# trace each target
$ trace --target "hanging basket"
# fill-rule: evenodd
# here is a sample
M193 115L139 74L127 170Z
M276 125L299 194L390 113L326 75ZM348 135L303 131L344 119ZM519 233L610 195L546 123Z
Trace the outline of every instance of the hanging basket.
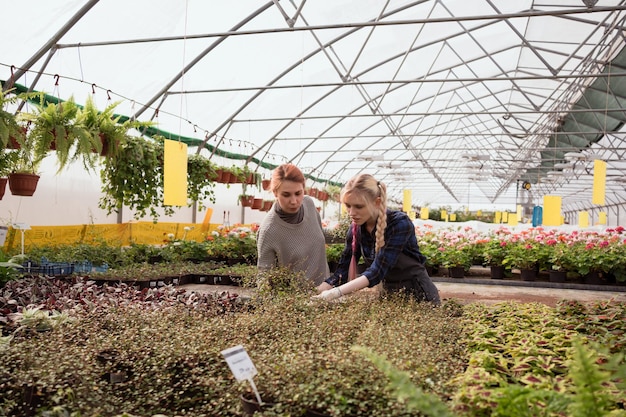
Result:
M263 179L265 180L262 180L262 189L266 191L270 189L271 180L267 179Z
M22 173L11 173L8 177L9 188L10 188L12 194L18 196L32 196L36 190L39 179L39 175L34 174Z
M263 199L259 198L254 198L251 208L254 209L261 209L263 206Z
M240 198L241 205L244 207L251 207L253 203L254 199L254 196L242 195Z

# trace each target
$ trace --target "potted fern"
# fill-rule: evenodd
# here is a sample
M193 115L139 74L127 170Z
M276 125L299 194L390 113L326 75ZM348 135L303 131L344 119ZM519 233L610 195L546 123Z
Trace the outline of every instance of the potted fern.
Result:
M25 134L25 130L23 126L21 126L16 117L12 112L6 110L7 106L15 103L19 100L28 98L29 95L17 94L19 95L12 95L12 90L4 91L0 83L0 150L6 148L19 146L19 143Z
M77 118L88 129L99 138L101 145L99 152L101 156L110 157L116 156L121 146L127 139L130 130L136 129L140 130L154 125L154 122L142 122L123 117L114 113L115 108L121 103L119 102L110 103L104 110L99 111L91 95L86 101L84 107L79 112ZM94 148L92 152L97 151Z
M81 160L87 170L94 169L98 160L97 155L94 151L100 152L102 145L96 133L84 124L84 116L72 96L66 101L56 103L47 101L42 95L33 113L22 113L20 117L31 124L31 129L29 133L33 140L35 157L43 159L51 149L56 151L59 172L65 168L72 161Z

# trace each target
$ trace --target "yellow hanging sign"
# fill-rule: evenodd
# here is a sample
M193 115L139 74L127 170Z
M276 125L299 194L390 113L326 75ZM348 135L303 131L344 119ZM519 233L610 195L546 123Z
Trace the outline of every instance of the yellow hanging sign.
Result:
M589 213L586 211L580 211L578 214L578 226L582 228L585 228L589 226Z
M543 197L544 204L543 213L543 219L542 224L546 226L559 226L562 224L561 205L562 200L560 196L551 196L547 195Z
M403 191L403 211L408 214L411 210L412 204L412 193L410 189L406 189L404 190Z
M605 204L606 172L607 165L605 161L599 160L595 160L594 163L593 188L592 197L592 204L603 205Z
M187 145L181 142L170 140L165 140L164 143L164 205L171 206L185 206L187 203Z

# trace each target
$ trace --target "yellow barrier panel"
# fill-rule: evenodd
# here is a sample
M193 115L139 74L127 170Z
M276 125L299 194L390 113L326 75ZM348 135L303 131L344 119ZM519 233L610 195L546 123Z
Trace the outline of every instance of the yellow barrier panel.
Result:
M203 241L210 232L218 229L219 224L167 223L138 222L119 224L82 225L60 226L31 226L31 230L26 230L24 236L24 246L26 252L30 248L59 246L85 243L90 244L105 243L114 246L128 246L132 243L156 245L161 245L170 240L183 240ZM10 253L21 249L21 232L9 226L4 246L4 250Z

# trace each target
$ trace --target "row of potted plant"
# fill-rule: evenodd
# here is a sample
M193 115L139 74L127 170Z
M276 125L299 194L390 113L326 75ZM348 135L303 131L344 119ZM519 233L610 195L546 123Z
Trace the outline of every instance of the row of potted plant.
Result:
M427 226L416 228L421 251L427 256L429 265L450 268L459 266L467 270L473 265L502 266L511 269L573 272L582 276L596 272L613 275L617 281L626 281L626 235L623 227L609 228L599 231L567 231L537 227L516 231L503 227L487 232L480 232L469 228L461 229L444 229L434 230Z

